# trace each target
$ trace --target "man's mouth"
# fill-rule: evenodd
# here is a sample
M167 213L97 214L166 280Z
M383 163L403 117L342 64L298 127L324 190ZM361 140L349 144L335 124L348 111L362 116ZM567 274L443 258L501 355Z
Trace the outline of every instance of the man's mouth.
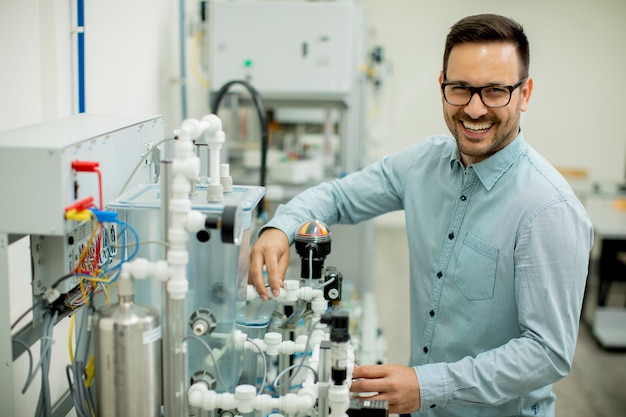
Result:
M481 133L485 132L490 129L493 125L495 123L485 122L476 122L466 121L462 120L461 123L465 129L471 132Z

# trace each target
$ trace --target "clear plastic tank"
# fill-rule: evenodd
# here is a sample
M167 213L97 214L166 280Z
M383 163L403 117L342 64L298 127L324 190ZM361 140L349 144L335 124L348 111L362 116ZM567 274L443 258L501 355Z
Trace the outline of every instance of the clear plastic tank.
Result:
M210 240L206 240L200 236L191 235L187 246L189 253L188 275L189 289L187 296L187 316L189 320L199 311L210 311L216 320L216 327L209 335L199 336L211 347L227 391L232 391L239 381L242 365L242 353L234 349L233 336L237 321L237 315L245 301L239 294L244 294L247 281L248 259L253 211L259 203L264 193L264 188L256 186L234 186L232 192L225 194L224 203L206 203L206 187L198 187L192 198L192 209L200 211L210 216L221 216L225 205L237 205L243 209L243 236L240 246L222 243L219 230L211 230ZM140 186L126 193L110 204L110 208L118 211L120 218L136 230L141 242L137 256L153 261L164 259L165 247L158 243L167 240L162 234L162 223L160 189L158 183ZM188 340L188 352L189 376L201 371L207 371L216 376L215 366L205 347L197 341ZM155 306L159 312L163 311L163 284L153 279L136 281L136 301ZM218 383L216 390L221 393L226 390ZM193 335L190 324L188 334Z

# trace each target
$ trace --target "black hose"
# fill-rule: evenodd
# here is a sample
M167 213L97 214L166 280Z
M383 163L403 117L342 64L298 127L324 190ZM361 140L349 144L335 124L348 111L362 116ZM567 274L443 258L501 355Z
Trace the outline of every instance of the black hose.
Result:
M244 86L251 95L259 117L261 126L261 155L260 178L260 186L265 187L266 183L267 163L267 155L269 143L269 126L264 103L262 97L252 85L246 81L242 80L233 80L224 84L215 94L211 109L212 114L217 114L221 101L230 88L234 85L238 84ZM258 217L262 216L264 210L263 205L263 199L262 197L259 206Z

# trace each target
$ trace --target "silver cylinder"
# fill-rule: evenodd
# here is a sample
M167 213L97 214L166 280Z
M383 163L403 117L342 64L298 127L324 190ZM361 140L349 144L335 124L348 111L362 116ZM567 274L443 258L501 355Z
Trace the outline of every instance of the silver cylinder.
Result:
M161 417L161 331L158 311L152 307L134 304L132 295L123 295L118 304L106 306L96 311L94 324L97 406L99 417Z

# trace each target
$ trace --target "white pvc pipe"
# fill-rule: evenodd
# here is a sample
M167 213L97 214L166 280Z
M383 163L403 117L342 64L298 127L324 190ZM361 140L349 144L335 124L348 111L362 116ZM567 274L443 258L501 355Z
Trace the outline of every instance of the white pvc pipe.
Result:
M205 140L209 149L209 168L210 180L207 192L207 198L208 202L221 202L224 198L224 189L221 183L221 152L225 139L225 134L222 128L222 123L218 116L212 114L202 117L202 122L206 128L205 133Z
M303 387L297 394L291 393L275 398L265 394L257 395L255 386L249 385L241 385L236 387L235 394L225 393L216 393L215 391L209 390L206 384L202 382L198 382L191 386L188 393L189 406L201 408L208 411L219 409L237 409L241 414L249 413L255 410L267 412L273 409L280 409L288 414L292 414L309 410L314 407L317 397L315 390L310 387Z

